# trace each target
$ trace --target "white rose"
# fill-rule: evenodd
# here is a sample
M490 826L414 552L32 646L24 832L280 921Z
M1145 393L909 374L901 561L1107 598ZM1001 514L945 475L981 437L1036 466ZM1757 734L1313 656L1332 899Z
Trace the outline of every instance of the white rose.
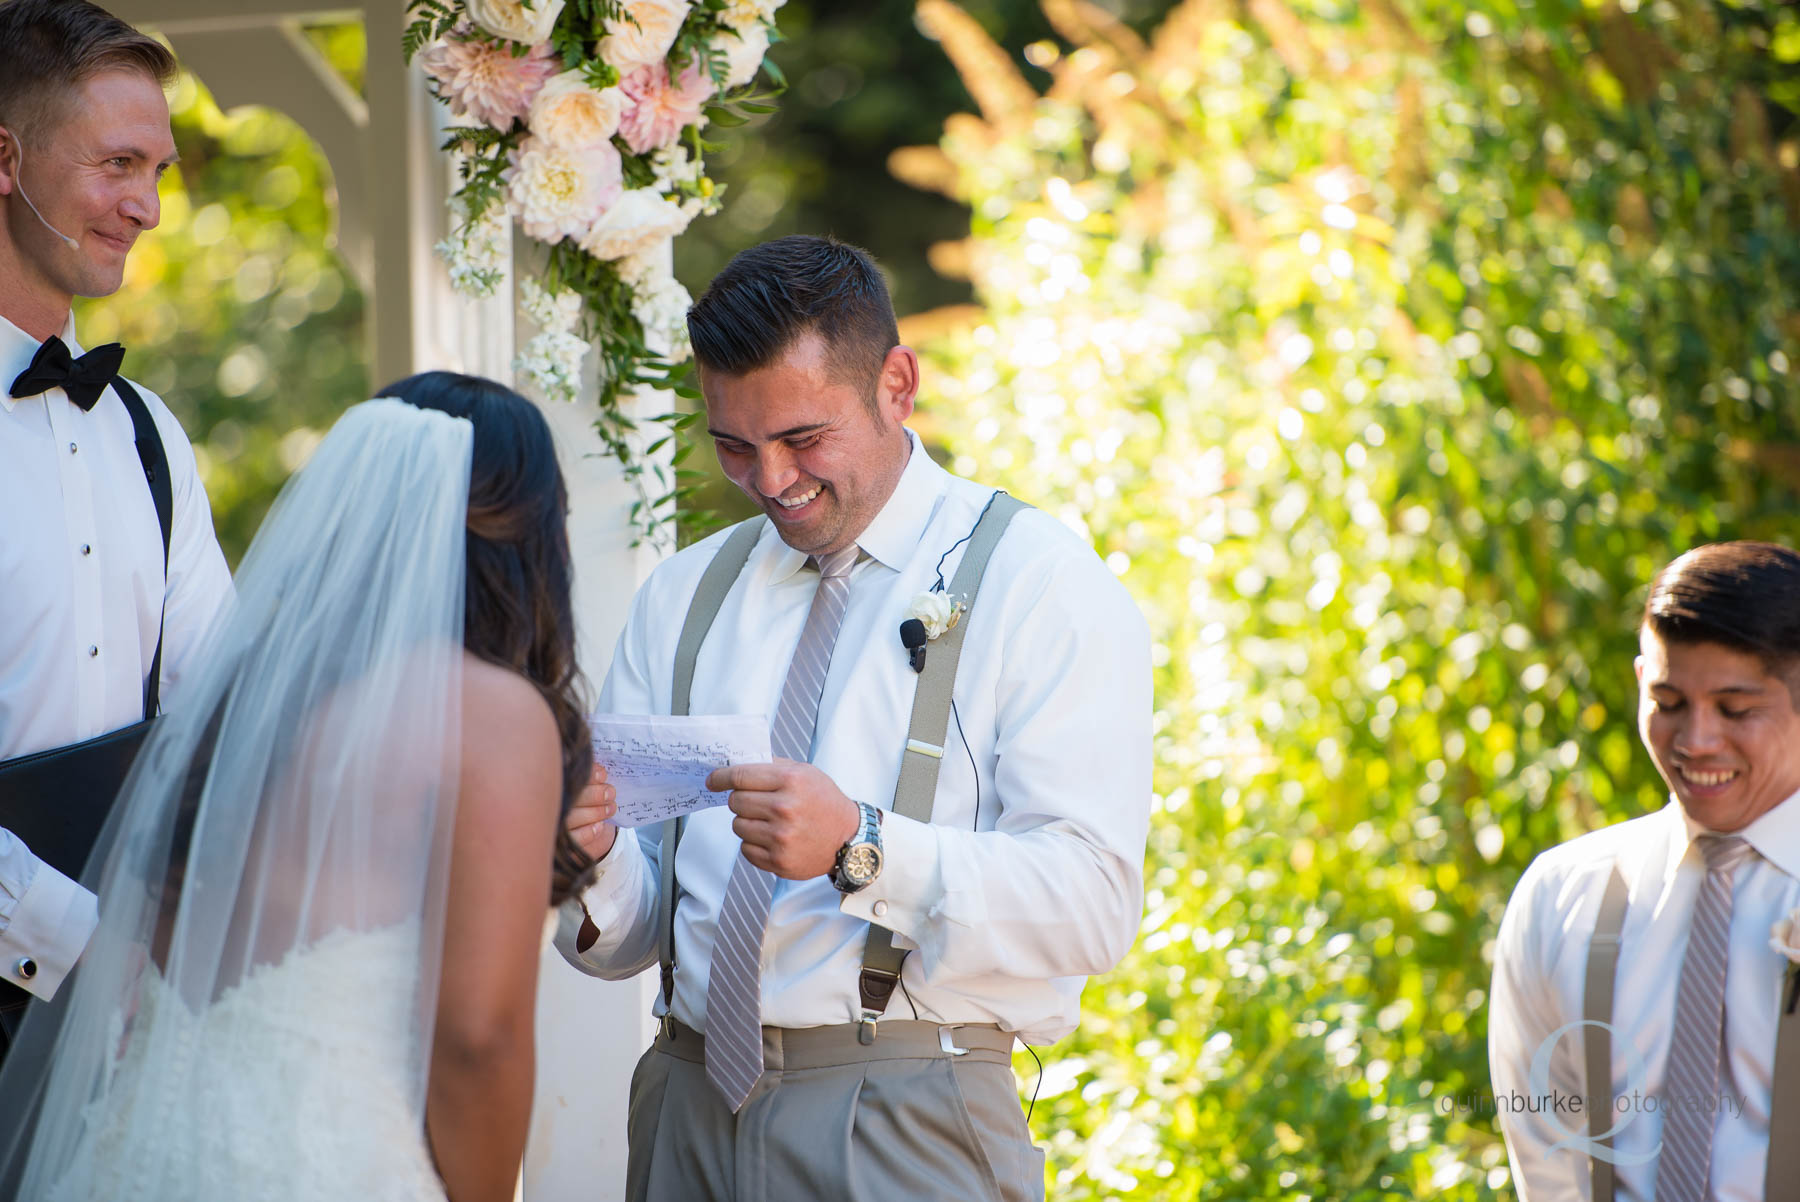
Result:
M521 0L467 0L467 10L470 18L479 28L494 36L530 45L541 43L548 38L564 6L564 0L534 0L532 7L526 8Z
M581 249L601 260L615 260L644 251L664 240L677 236L685 230L691 218L679 205L669 200L653 188L637 188L626 191L593 225L579 243Z
M691 0L623 0L623 16L606 21L606 36L597 47L601 59L625 75L638 68L660 62L667 56L691 8Z
M959 610L947 594L935 591L927 591L919 594L913 599L908 615L919 620L925 625L928 639L936 639L953 626Z
M752 25L771 21L776 10L780 8L786 0L729 0L718 14L719 22L742 32Z
M769 48L769 34L767 26L759 22L742 28L736 36L728 32L722 32L714 38L711 44L713 51L724 54L727 62L727 72L722 86L726 89L741 87L754 79Z
M1770 948L1791 962L1800 964L1800 909L1794 909L1773 924L1771 929Z
M622 90L615 86L597 90L588 85L580 70L561 73L549 79L532 103L527 122L533 135L552 145L569 149L591 147L607 141L617 132L627 99Z

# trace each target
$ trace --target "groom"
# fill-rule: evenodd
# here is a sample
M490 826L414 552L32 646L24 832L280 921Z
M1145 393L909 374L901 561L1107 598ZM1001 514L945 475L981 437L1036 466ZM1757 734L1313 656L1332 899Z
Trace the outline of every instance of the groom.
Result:
M919 360L900 343L883 277L866 253L826 238L789 236L739 254L688 315L710 428L723 470L766 515L680 552L656 570L638 594L600 699L607 713L773 714L774 762L718 770L711 783L730 803L692 816L671 858L672 832L613 830L602 802L572 810L568 826L599 864L592 885L562 909L556 945L575 966L598 977L629 978L665 954L661 1031L631 1083L628 1197L643 1202L794 1198L1043 1198L1043 1155L1030 1141L1011 1064L1013 1042L1050 1044L1075 1028L1085 978L1111 969L1130 946L1139 921L1150 786L1150 638L1132 599L1090 548L1050 516L939 468L906 426L919 385ZM975 600L946 631L952 595ZM978 588L961 569L989 554Z
M176 65L165 47L83 0L10 0L0 6L0 510L0 589L7 611L0 629L0 1050L30 995L49 1000L79 957L96 922L96 899L75 883L86 848L57 823L98 822L123 774L138 724L179 687L202 633L231 590L189 441L160 399L116 376L123 352L116 344L84 351L70 313L74 296L107 296L118 289L132 243L159 222L158 180L176 156L163 89ZM16 833L28 824L47 833L28 846Z

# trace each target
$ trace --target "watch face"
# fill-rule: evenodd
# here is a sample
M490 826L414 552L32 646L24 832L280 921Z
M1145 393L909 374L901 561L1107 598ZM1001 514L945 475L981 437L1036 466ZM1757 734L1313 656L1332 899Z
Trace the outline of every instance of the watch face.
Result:
M865 885L874 880L880 869L881 861L879 848L869 844L857 844L845 851L839 873L847 882L857 886Z

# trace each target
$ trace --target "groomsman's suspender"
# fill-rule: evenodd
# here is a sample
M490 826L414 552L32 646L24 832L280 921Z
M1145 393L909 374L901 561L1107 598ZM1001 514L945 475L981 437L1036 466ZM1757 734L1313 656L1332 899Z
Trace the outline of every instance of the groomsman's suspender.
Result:
M690 605L677 645L672 690L671 715L689 714L691 686L698 653L723 602L757 542L767 519L761 515L738 524L705 570ZM660 872L658 953L665 1014L672 1008L674 977L674 926L676 903L675 855L686 821L685 817L661 823L659 857Z
M894 813L926 824L931 821L951 710L953 686L969 616L990 556L1013 516L1026 505L1005 493L997 494L975 528L949 588L950 597L966 607L957 624L929 645L926 661L917 686L905 750L891 808ZM859 1037L864 1044L873 1042L876 1022L884 1012L899 981L906 951L894 947L890 930L870 924L859 982L862 1028Z
M1587 1089L1585 1102L1590 1140L1610 1149L1615 1121L1613 1105L1611 1028L1617 959L1628 900L1627 884L1615 864L1608 878L1588 954L1584 995L1584 1016L1590 1025L1582 1027ZM1614 1164L1600 1156L1590 1156L1591 1202L1614 1202Z
M131 385L120 376L111 383L133 422L135 445L157 514L162 537L164 577L164 599L162 610L166 615L167 576L172 526L172 481L166 453L152 416L141 397ZM145 719L155 718L159 705L160 676L163 641L163 619L159 614L159 636L148 677L145 682L143 711Z
M1583 1017L1591 1024L1583 1028L1590 1132L1610 1130L1618 1124L1611 1087L1612 1075L1610 1027L1590 1025L1612 1021L1615 970L1628 899L1627 885L1615 864L1606 886L1587 961ZM1800 1114L1800 1007L1795 1006L1795 970L1791 966L1782 982L1778 1004L1764 1198L1787 1197L1800 1177L1800 1130L1794 1130L1795 1116ZM1614 1165L1598 1157L1590 1157L1591 1202L1615 1202ZM1595 1141L1608 1148L1613 1144L1610 1136L1597 1136Z
M1795 1116L1800 1114L1800 1008L1795 990L1800 987L1796 967L1790 964L1783 978L1777 1014L1777 1033L1772 1082L1769 1149L1765 1172L1764 1199L1791 1196L1796 1182L1800 1182L1800 1131L1795 1130Z
M925 822L930 820L949 717L955 673L968 620L985 567L1008 522L1025 504L1000 492L977 524L949 589L966 606L958 625L930 644L926 666L917 687L907 746L893 802L893 812ZM738 525L705 570L687 613L676 650L670 713L687 715L697 654L724 600L759 537L766 518L759 517ZM675 857L686 819L664 822L660 829L658 951L665 1014L672 1008L674 977L674 925L678 885L675 874ZM864 1016L864 1042L873 1039L873 1023L883 1012L898 981L905 952L893 949L891 932L871 925L859 987Z

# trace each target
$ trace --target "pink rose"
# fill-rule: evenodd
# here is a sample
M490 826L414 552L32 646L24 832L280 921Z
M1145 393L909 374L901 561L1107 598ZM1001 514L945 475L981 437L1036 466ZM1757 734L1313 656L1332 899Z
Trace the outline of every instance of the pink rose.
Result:
M627 98L627 107L620 126L620 133L634 153L642 154L674 144L686 126L703 123L702 108L713 93L713 82L701 71L698 63L691 64L682 74L678 83L672 83L666 63L659 62L639 69L622 79L620 86Z

